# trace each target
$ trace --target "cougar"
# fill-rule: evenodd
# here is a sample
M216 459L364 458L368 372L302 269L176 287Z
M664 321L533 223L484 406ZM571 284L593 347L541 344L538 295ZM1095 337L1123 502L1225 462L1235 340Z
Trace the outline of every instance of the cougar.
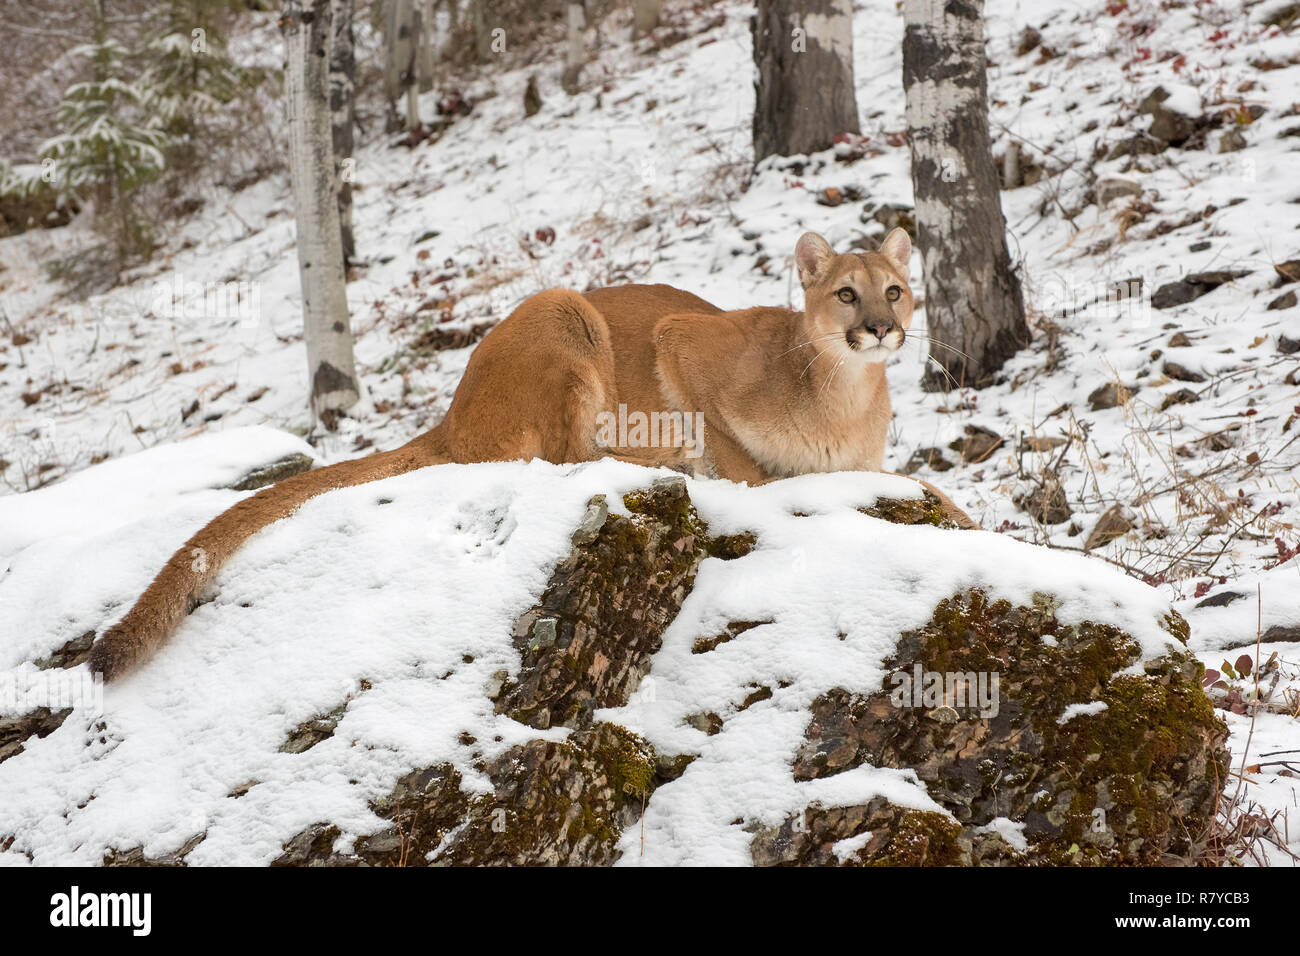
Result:
M122 674L155 650L195 606L224 563L251 535L288 515L313 496L438 464L538 459L567 464L611 456L646 466L668 466L697 475L753 484L811 472L881 470L891 407L884 371L886 359L901 347L910 325L914 301L908 284L909 237L895 228L875 252L836 255L823 237L809 232L797 241L794 260L805 295L805 310L755 308L726 312L690 293L665 285L630 285L586 292L547 290L532 296L486 335L473 353L442 423L397 449L291 476L242 500L198 531L174 554L128 613L93 645L90 666L109 680ZM972 520L928 483L957 523L974 528Z

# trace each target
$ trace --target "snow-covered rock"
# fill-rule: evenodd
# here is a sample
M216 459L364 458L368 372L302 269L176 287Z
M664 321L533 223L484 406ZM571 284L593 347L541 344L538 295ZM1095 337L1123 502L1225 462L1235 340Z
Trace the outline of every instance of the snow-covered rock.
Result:
M144 667L106 688L88 680L84 638L118 619L174 546L233 499L227 448L190 442L191 475L164 490L143 481L166 451L145 452L82 473L80 494L109 501L126 517L108 531L69 523L7 553L0 605L0 861L17 864L171 862L210 864L564 863L615 864L1153 862L1199 857L1226 767L1225 730L1205 699L1183 625L1159 593L1090 558L1049 551L989 532L953 530L911 479L875 474L812 475L752 488L646 470L622 463L445 465L321 496L251 540L223 570L214 593ZM0 499L0 528L14 522L26 496Z

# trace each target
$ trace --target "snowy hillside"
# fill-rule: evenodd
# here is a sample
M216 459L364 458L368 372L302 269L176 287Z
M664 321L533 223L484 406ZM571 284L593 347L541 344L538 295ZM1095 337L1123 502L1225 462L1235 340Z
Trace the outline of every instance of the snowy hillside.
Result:
M889 373L895 416L885 465L939 485L986 529L936 577L920 551L924 529L897 529L885 582L909 599L889 606L847 570L864 557L851 512L889 479L839 475L750 490L692 481L691 496L711 523L768 534L773 550L729 571L708 571L654 666L660 698L723 696L754 678L740 661L717 675L681 667L680 647L701 615L778 619L755 665L793 684L704 755L714 771L648 805L645 860L735 862L734 815L774 821L797 802L778 774L831 667L862 692L879 687L884 639L869 620L913 628L979 564L1011 598L1064 578L1100 580L1122 606L1080 597L1072 619L1095 614L1154 642L1151 619L1172 602L1192 626L1191 648L1208 668L1259 656L1220 692L1235 772L1225 790L1261 808L1300 853L1296 776L1275 754L1300 747L1300 441L1300 30L1271 24L1280 2L987 3L990 122L999 159L1015 144L1022 184L1001 193L1013 258L1019 262L1035 338L991 388L924 393L924 309ZM348 288L366 401L335 435L309 436L292 205L284 176L210 196L131 283L78 303L42 274L41 263L81 248L87 223L0 239L0 558L0 679L26 682L38 658L117 619L175 546L239 495L223 489L247 467L298 451L329 462L401 443L440 420L477 337L533 291L639 281L673 283L727 308L801 302L790 258L798 235L814 229L841 250L908 217L911 193L901 77L902 17L892 0L861 0L854 19L857 98L865 136L822 155L751 165L752 69L747 4L667 5L671 46L609 31L577 97L560 92L558 58L461 83L474 110L415 149L375 134L357 152L354 217L360 258ZM326 496L249 544L221 578L221 596L197 612L151 666L106 694L113 735L67 726L1 765L0 861L96 862L105 848L167 854L206 829L189 862L268 862L303 825L329 818L354 837L373 823L366 803L414 765L448 760L472 783L476 771L457 735L470 733L489 756L537 733L491 713L480 687L515 662L507 628L538 594L592 493L618 494L648 481L646 473L608 463L570 469L537 464L441 468ZM276 752L287 729L351 700L338 734L295 761ZM839 801L886 791L918 808L928 799L914 782L866 771L837 779ZM647 714L632 704L616 719L657 743L680 745L669 709ZM758 740L748 773L769 773L771 805L752 803L727 767ZM814 603L783 578L797 559L824 574L825 593ZM257 307L252 314L202 301L224 282L244 283ZM1151 142L1153 121L1191 121L1180 147ZM243 46L263 59L277 38L269 16ZM1254 716L1231 707L1260 680L1271 698ZM543 110L525 119L524 87L539 76ZM70 771L87 747L105 756L83 774ZM225 795L251 778L263 783L237 801ZM790 510L837 517L790 523ZM921 299L920 256L913 256L912 285ZM420 102L432 118L438 91Z

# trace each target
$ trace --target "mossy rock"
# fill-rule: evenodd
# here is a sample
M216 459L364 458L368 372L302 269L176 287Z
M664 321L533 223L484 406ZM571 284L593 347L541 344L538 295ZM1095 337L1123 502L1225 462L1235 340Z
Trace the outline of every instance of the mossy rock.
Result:
M301 453L293 453L250 471L229 486L231 490L244 491L255 490L275 483L289 477L311 470L315 461L308 455Z
M879 498L872 506L858 509L861 513L897 524L914 525L924 524L942 528L957 529L963 527L945 511L938 497L927 489L922 489L922 497L914 499Z
M865 697L836 688L816 699L805 742L795 758L794 775L799 780L827 777L861 765L912 769L962 830L966 861L989 862L976 849L990 837L982 828L1000 816L1022 825L1029 849L1015 855L1021 864L1140 865L1199 862L1213 841L1215 803L1228 773L1227 731L1199 686L1200 664L1184 650L1141 664L1142 673L1122 673L1140 662L1140 647L1130 636L1111 626L1088 622L1069 626L1056 619L1054 601L1040 594L1032 607L991 600L977 588L941 602L927 626L903 635L895 655L887 661L886 689ZM997 713L987 714L945 698L937 708L897 690L910 685L893 675L925 674L951 675L954 690L997 674ZM1184 639L1187 625L1173 612L1164 623L1172 635ZM1093 705L1094 711L1065 716L1070 705Z
M539 603L519 618L513 635L523 663L517 678L504 684L494 699L497 710L539 730L558 725L579 729L590 725L594 709L624 705L650 668L650 661L662 644L662 633L676 616L692 587L700 561L716 553L739 555L752 545L752 536L731 536L720 544L691 504L684 479L674 476L655 481L649 488L624 495L628 515L610 514L603 495L594 497L574 538L574 549L553 573Z

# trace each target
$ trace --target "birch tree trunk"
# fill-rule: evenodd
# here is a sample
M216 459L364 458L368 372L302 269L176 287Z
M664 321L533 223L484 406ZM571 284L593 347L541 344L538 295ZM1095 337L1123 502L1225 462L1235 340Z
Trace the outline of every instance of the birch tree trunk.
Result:
M392 119L396 122L397 102L404 97L406 114L405 125L407 129L414 129L419 123L414 87L417 40L415 33L415 0L386 0L385 23L386 45L385 81Z
M576 95L579 91L579 79L585 59L585 50L583 40L583 31L585 27L585 13L582 3L569 3L567 7L567 36L565 68L562 75L561 86L568 95Z
M633 40L637 39L651 32L658 26L661 12L662 0L635 0L634 7L634 19Z
M331 0L285 0L281 26L286 51L285 94L297 241L310 388L310 404L314 417L332 431L340 414L359 399L348 310L333 149L328 69L332 21Z
M751 22L757 79L753 137L756 163L767 156L811 153L831 147L837 134L861 132L854 92L852 25L852 0L758 0L756 13Z
M434 8L432 0L418 0L419 18L419 27L417 35L417 76L420 93L428 92L433 88L435 67L434 58L434 44L433 40L435 25Z
M352 206L351 183L354 144L356 59L353 28L354 0L332 0L333 21L331 34L329 75L330 105L332 116L332 141L338 187L338 202L342 247L345 266L355 258L355 244L352 225Z
M1030 342L1019 280L1012 270L999 194L999 180L988 131L986 66L983 42L983 0L904 0L903 72L918 239L923 264L926 321L932 346L922 386L931 392L961 386L981 388L992 383L1005 360Z

